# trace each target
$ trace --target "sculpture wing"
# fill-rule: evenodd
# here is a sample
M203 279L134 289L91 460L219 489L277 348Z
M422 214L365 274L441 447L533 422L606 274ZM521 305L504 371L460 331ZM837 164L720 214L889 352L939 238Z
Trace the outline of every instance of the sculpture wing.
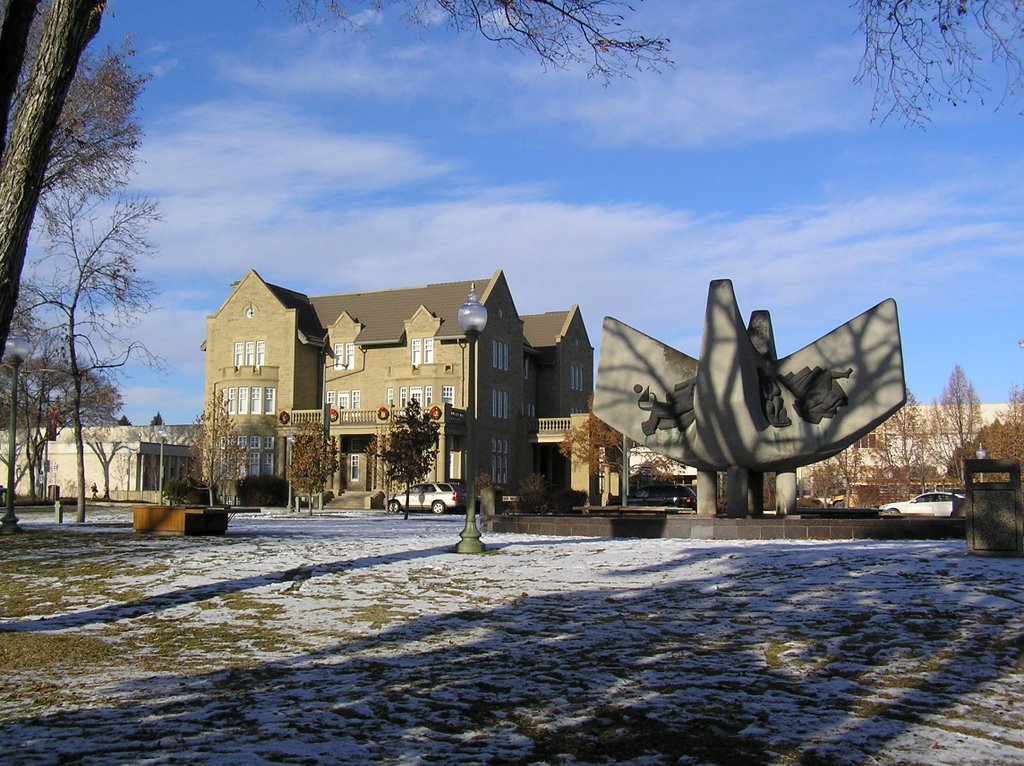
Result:
M903 405L906 395L896 302L886 300L793 354L776 361L758 352L741 318L729 280L715 280L709 290L700 362L608 316L604 322L594 405L595 415L638 443L702 470L724 470L734 465L757 471L790 470L831 456L864 436Z

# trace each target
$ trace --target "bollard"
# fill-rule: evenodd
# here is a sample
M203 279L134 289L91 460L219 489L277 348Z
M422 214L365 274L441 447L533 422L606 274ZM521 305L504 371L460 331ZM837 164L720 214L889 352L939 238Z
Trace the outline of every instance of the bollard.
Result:
M61 501L58 499L53 502L54 504L55 522L60 525L63 521L63 513Z

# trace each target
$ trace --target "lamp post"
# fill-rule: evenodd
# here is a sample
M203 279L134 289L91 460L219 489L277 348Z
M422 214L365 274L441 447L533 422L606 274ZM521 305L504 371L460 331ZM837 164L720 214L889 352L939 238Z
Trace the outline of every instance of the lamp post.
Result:
M476 523L476 416L476 360L477 342L487 323L487 309L479 302L475 287L472 285L466 301L458 310L458 322L469 343L466 430L466 442L465 465L467 484L467 500L466 523L455 551L459 553L481 553L484 549Z
M164 428L159 428L156 433L160 441L159 466L159 472L158 476L159 486L159 504L164 505L164 478L165 474L164 459L164 451L168 434Z
M291 465L291 456L292 448L295 438L294 434L289 434L286 438L286 464L285 469L287 477L288 493L288 511L292 512L292 488Z
M27 357L30 350L27 340L16 334L10 334L6 341L5 356L12 369L12 378L10 416L8 427L8 471L5 514L0 522L0 534L13 534L21 531L14 509L14 499L16 478L15 463L18 376L20 366Z

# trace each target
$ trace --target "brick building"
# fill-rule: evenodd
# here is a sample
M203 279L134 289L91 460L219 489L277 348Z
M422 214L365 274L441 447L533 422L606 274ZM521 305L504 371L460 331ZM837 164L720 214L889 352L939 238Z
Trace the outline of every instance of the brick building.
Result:
M578 306L539 315L520 316L502 270L485 279L380 291L310 296L266 282L253 270L236 283L226 302L207 319L205 397L223 396L249 453L247 472L251 475L286 475L287 439L303 422L328 420L331 434L339 439L341 466L331 488L336 493L369 493L379 489L365 453L367 443L384 421L414 398L438 419L440 432L433 479L464 479L462 472L468 380L468 347L456 315L473 287L488 312L488 323L478 342L477 383L477 466L498 484L514 489L529 473L543 474L555 488L570 486L570 468L557 449L572 414L584 412L593 389L593 351Z

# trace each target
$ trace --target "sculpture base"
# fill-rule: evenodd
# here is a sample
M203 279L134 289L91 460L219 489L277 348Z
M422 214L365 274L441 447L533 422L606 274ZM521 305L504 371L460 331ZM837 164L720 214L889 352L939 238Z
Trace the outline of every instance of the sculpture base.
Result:
M541 535L622 538L663 538L721 540L855 540L965 539L965 522L963 518L803 518L798 515L781 517L741 518L707 517L660 512L632 513L628 512L606 513L593 511L587 514L533 516L529 515L488 515L481 518L483 529L489 533L517 533Z

